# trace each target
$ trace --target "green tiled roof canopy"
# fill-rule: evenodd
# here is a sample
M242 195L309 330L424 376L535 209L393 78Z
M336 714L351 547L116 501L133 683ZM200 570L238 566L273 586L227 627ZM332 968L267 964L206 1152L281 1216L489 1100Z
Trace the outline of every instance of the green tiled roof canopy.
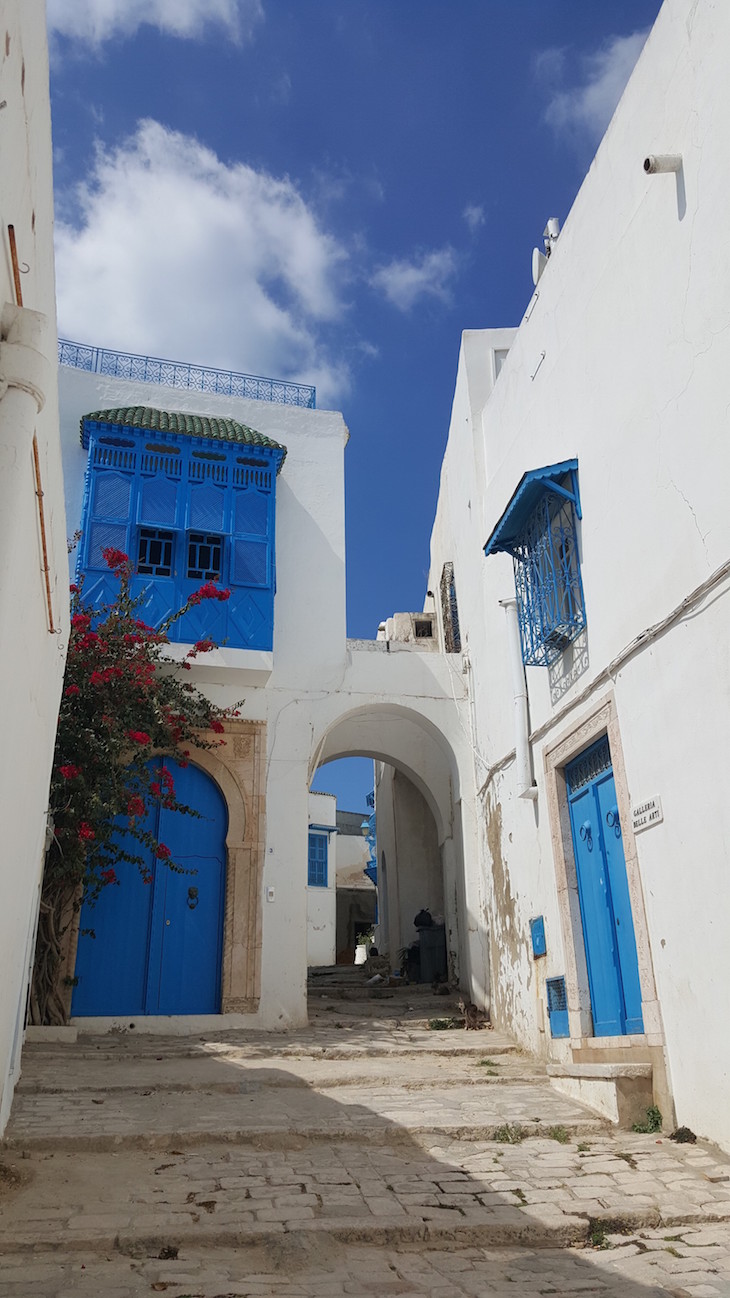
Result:
M130 407L91 412L81 418L81 440L84 445L84 425L88 420L130 428L187 435L281 450L286 454L286 448L267 436L235 420L223 417L205 416L181 412L167 412L153 408L139 407Z

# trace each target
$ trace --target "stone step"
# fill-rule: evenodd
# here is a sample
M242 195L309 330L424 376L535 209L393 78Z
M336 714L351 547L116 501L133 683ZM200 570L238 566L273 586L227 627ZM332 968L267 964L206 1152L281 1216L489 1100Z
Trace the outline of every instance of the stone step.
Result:
M8 1149L58 1150L76 1148L113 1150L125 1146L155 1149L171 1144L188 1147L209 1140L282 1148L290 1138L316 1142L357 1138L366 1133L368 1140L379 1144L429 1138L438 1133L449 1139L487 1140L507 1124L521 1126L532 1135L557 1125L574 1134L599 1133L605 1124L586 1109L558 1095L546 1081L504 1081L498 1085L432 1085L417 1092L395 1084L333 1086L321 1092L294 1078L292 1086L262 1087L233 1094L210 1091L119 1091L19 1094L4 1138Z
M612 1138L597 1134L584 1142L529 1138L514 1144L438 1137L425 1149L414 1142L384 1146L367 1139L271 1151L209 1142L191 1150L170 1146L163 1151L119 1148L112 1160L101 1152L35 1152L14 1164L20 1184L5 1204L0 1226L1 1255L61 1249L88 1255L117 1251L137 1258L163 1252L277 1245L285 1236L317 1238L316 1249L327 1248L331 1240L391 1247L419 1243L492 1246L511 1244L552 1247L583 1242L594 1232L730 1220L730 1187L716 1179L727 1167L705 1148L678 1146L644 1137L626 1136L620 1149Z

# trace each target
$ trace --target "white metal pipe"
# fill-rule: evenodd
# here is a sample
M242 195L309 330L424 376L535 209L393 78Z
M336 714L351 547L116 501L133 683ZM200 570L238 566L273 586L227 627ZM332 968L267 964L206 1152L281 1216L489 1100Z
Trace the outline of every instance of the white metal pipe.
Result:
M499 601L506 614L510 664L513 686L517 787L518 797L533 800L537 798L537 789L532 780L529 738L529 720L527 687L522 655L516 598Z

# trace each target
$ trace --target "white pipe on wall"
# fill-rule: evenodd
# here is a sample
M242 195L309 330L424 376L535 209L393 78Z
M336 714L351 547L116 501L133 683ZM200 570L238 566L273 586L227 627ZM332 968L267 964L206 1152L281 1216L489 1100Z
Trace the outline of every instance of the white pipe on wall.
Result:
M531 760L529 738L529 720L527 687L522 655L516 599L510 598L499 602L506 612L510 663L513 687L515 732L515 744L518 797L533 800L537 799L537 788L532 781Z

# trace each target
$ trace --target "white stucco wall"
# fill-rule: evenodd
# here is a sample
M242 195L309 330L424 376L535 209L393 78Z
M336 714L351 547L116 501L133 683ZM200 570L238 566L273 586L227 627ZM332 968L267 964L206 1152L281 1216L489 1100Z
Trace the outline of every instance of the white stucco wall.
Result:
M336 884L338 835L333 832L327 835L327 887L307 887L307 963L309 967L334 965L336 957ZM336 797L330 794L309 792L309 826L328 826L334 830L336 826Z
M398 952L416 941L418 934L413 922L416 915L423 909L428 909L437 923L444 920L444 891L441 859L435 821L423 796L404 774L389 766L378 766L376 792L378 820L378 848L380 867L384 853L386 862L385 877L387 896L383 909L387 922L383 924L383 941L394 965L398 964Z
M646 1043L665 1042L678 1121L730 1148L730 1117L726 1105L730 1044L723 1026L730 966L726 936L730 892L727 863L730 811L721 783L728 756L730 590L719 570L730 558L730 521L726 504L730 246L723 235L730 198L730 171L722 162L730 129L730 96L724 54L730 40L730 12L724 4L666 1L515 338L498 382L482 404L476 392L490 386L486 350L501 345L501 335L488 331L464 334L432 547L429 587L435 591L444 561L454 560L462 634L470 663L477 788L484 786L480 823L484 905L490 922L494 1011L532 1048L564 1052L545 1032L543 978L567 969L546 793L544 750L582 724L601 696L613 697L625 763L628 805L659 795L665 821L635 838L640 887L649 935L642 987L655 980L658 1000L645 1011ZM587 621L587 656L565 680L543 668L527 668L537 805L515 798L513 708L504 613L498 601L515 594L511 560L502 554L485 561L480 550L525 471L578 456L583 518L580 535ZM528 920L545 914L549 954L539 970L529 955ZM705 582L709 591L666 628L621 654ZM652 153L682 154L680 175L645 175L642 159Z
M2 64L2 156L0 163L0 225L3 231L0 264L0 497L0 727L0 813L3 841L0 857L0 1134L5 1126L19 1069L19 1055L44 849L49 780L68 631L65 526L58 424L50 114L44 3L0 0L0 57ZM49 626L32 449L34 431L37 437L43 495L54 635ZM12 311L16 304L7 227L15 226L24 307L44 319Z

